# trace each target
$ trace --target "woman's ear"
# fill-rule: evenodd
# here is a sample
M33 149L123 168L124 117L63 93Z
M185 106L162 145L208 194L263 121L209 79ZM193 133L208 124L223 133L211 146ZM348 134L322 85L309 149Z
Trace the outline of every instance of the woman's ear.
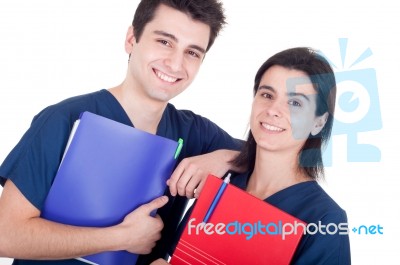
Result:
M326 111L323 115L316 117L314 125L312 130L311 131L311 135L315 136L316 135L322 130L326 123L328 119L329 115L328 111L327 113Z

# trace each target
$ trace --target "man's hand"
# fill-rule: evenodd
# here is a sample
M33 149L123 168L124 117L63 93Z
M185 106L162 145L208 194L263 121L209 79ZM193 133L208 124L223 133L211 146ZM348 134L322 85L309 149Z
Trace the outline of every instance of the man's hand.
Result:
M198 197L205 183L206 178L210 173L220 178L232 167L229 162L238 154L238 151L226 150L218 150L210 153L183 159L173 173L167 183L173 196L179 195L188 197L189 198Z
M127 241L125 249L130 252L138 254L146 254L150 253L152 249L155 245L157 240L161 239L161 231L163 228L163 223L161 219L157 214L156 217L149 216L151 212L165 205L168 201L168 196L161 196L148 203L141 206L126 216L123 221L119 226L123 229L124 236Z
M50 260L57 259L69 259L106 251L126 250L138 254L149 254L159 237L164 224L159 216L151 217L150 213L166 204L168 200L167 196L160 197L140 207L128 214L120 224L108 227L81 227L62 224L46 220L40 217L40 211L28 201L11 180L7 180L0 198L0 256L11 257L18 259Z
M159 258L161 259L158 259L152 262L150 265L167 265L171 264L169 263L163 259Z

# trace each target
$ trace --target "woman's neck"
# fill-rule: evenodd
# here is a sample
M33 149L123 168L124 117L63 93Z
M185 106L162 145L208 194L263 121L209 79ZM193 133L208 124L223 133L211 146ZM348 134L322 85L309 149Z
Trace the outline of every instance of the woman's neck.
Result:
M302 182L311 180L311 178L304 173L298 166L298 159L297 155L289 153L268 152L263 150L257 150L255 166L248 183L247 192L261 199L264 199L288 187Z

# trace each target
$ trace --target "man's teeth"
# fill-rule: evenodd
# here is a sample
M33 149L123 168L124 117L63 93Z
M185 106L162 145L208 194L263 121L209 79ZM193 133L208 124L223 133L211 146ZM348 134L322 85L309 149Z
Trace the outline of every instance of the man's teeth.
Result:
M263 127L267 129L268 130L275 131L279 132L284 130L282 129L277 127L264 123L262 123Z
M172 83L178 80L178 78L174 78L164 74L158 71L156 73L158 77L164 81Z

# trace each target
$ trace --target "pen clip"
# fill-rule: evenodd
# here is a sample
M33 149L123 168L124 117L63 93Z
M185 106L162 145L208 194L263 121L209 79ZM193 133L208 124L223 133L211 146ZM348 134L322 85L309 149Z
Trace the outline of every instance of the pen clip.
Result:
M174 160L175 158L176 160L179 155L182 149L183 144L183 140L184 139L180 138L179 137L178 144L174 157Z

